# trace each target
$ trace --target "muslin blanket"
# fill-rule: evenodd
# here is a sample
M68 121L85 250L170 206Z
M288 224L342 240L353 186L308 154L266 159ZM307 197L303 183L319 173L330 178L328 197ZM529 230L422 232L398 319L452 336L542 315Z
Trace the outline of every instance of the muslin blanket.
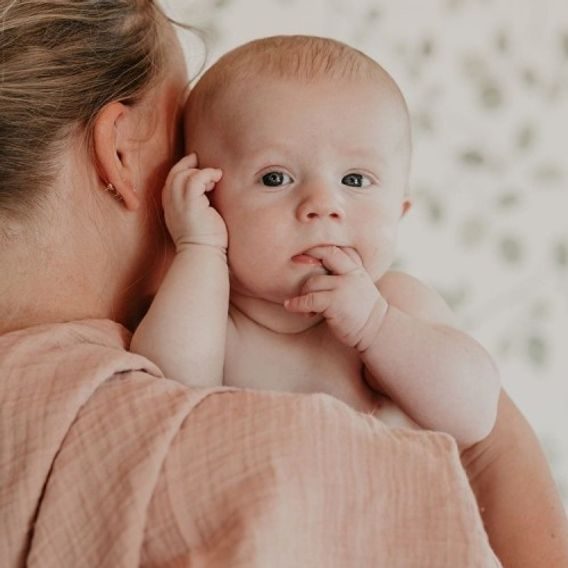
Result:
M126 352L130 336L123 327L108 321L88 321L32 328L0 336L0 566L83 567L185 566L192 567L318 567L459 568L498 566L487 539L453 440L443 434L387 428L376 418L359 414L327 395L301 395L226 389L194 390L163 378L159 370L145 358Z

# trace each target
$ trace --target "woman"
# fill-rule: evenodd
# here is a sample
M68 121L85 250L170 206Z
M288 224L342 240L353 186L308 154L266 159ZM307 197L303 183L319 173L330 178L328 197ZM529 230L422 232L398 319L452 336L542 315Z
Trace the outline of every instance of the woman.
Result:
M272 566L426 565L447 557L447 566L494 565L452 443L444 435L391 431L323 395L303 396L224 390L196 391L164 379L153 363L127 352L129 335L155 290L167 259L168 243L160 215L160 190L168 170L180 154L179 119L187 79L182 56L171 26L151 0L0 0L0 180L0 314L0 388L2 441L0 459L0 558L2 566L132 566L137 565ZM462 455L492 546L505 566L568 566L567 521L536 438L511 401L503 393L497 426L489 437Z

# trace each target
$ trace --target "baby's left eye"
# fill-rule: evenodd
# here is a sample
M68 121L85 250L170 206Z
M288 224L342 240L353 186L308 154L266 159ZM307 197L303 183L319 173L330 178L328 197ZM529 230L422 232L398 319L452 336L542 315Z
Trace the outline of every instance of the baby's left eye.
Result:
M283 185L292 183L292 179L291 176L281 171L275 171L271 171L263 175L261 179L262 184L268 187L278 187Z
M351 173L346 175L342 178L341 183L350 187L354 187L361 188L369 186L372 183L370 178L368 176L358 173Z

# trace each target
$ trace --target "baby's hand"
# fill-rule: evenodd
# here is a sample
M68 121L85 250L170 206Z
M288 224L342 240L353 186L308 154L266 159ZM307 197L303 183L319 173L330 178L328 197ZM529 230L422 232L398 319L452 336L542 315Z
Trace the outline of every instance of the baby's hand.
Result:
M321 260L323 265L330 274L313 276L307 279L302 288L300 295L285 301L284 306L288 311L307 314L314 313L322 314L331 330L341 342L360 351L364 351L373 341L381 325L387 309L387 304L364 267L360 257L354 249L334 246L320 246L309 250L306 254Z
M207 245L226 249L228 239L225 223L217 211L211 205L205 193L213 189L222 176L222 170L212 168L198 169L196 155L192 154L185 157L174 166L167 177L162 196L166 223L178 252L188 245L196 244Z

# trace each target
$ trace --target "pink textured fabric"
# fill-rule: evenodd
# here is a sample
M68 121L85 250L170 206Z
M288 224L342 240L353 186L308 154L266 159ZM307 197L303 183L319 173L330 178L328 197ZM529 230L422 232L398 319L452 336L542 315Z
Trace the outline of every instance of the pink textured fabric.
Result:
M106 321L86 321L27 329L0 336L0 566L83 567L183 566L192 567L367 567L479 567L500 566L492 553L453 440L444 434L388 429L375 418L361 415L327 395L302 395L220 389L190 389L166 379L150 361L126 351L130 335L119 325Z

